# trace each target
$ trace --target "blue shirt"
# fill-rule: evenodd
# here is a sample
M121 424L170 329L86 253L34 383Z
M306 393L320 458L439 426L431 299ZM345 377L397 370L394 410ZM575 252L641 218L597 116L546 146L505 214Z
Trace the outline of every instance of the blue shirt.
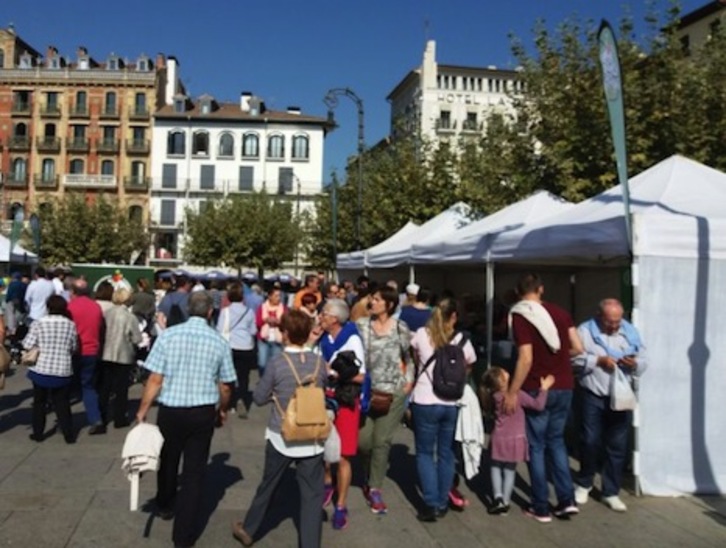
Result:
M219 398L219 383L234 383L237 379L233 364L229 345L219 333L209 326L204 318L192 317L184 323L174 326L164 331L156 341L145 363L145 368L164 377L158 401L162 404L171 407L193 407L218 404Z
M230 347L235 350L253 350L255 345L255 337L257 330L254 311L238 301L230 304L227 308L221 310L217 323L217 331L224 335L225 329L225 322L228 322Z

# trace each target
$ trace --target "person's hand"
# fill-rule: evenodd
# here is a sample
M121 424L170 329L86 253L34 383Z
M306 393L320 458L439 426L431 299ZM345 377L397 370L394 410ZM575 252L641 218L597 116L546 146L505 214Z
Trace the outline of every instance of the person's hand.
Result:
M226 409L225 409L221 407L217 410L217 416L215 424L216 427L222 427L226 422L228 413Z
M601 367L607 371L613 371L617 365L617 361L613 358L609 356L600 356L597 360L597 365Z
M517 394L508 392L504 395L503 407L505 414L512 414L515 412L518 398Z
M636 369L637 367L637 361L635 357L636 356L626 356L622 358L617 362L621 365L622 365L631 369Z
M136 415L136 421L139 425L140 424L145 422L145 413L138 412Z
M555 382L555 378L554 376L550 374L545 377L541 377L540 380L540 389L543 390L549 390L549 388L553 386Z

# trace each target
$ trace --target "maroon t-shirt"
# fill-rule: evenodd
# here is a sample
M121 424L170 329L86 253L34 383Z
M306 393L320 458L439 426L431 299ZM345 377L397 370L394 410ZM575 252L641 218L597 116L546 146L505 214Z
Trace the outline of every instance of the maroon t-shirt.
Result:
M522 316L516 313L512 315L512 325L514 338L518 347L527 344L532 344L533 363L529 373L522 386L522 390L537 390L540 386L540 378L552 374L555 378L555 383L552 388L570 390L574 388L574 381L572 367L570 360L570 341L568 331L574 325L569 313L556 305L542 301L543 306L551 316L557 329L561 345L561 349L557 353L552 352L536 328Z

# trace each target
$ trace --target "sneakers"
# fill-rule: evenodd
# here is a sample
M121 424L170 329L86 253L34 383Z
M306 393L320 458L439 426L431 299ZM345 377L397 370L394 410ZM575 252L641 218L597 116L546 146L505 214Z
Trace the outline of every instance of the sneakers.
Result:
M323 504L323 508L327 507L332 501L334 493L334 488L332 484L326 484L325 487Z
M333 529L340 530L345 529L348 525L348 511L346 507L336 507L333 516L332 521L332 525Z
M387 507L382 498L381 490L377 489L364 488L364 493L366 496L368 504L372 513L380 515L387 513Z
M555 507L553 511L554 516L560 519L569 519L570 516L574 515L579 514L579 510L575 503L569 502L571 503L562 503Z
M419 521L424 522L429 522L429 523L437 521L437 510L432 507L426 506L420 511L418 513L416 517Z
M627 507L620 498L616 495L612 496L606 497L603 498L603 503L607 506L612 510L618 512L627 512Z
M506 515L509 510L509 505L505 503L501 497L497 497L495 500L493 505L487 510L488 514L493 515Z
M537 513L534 509L530 507L523 510L524 515L532 518L538 522L543 524L550 523L553 519L549 513Z
M469 502L457 488L453 487L448 493L449 503L452 510L459 511L463 511L465 507L469 505Z
M578 505L582 505L588 502L589 498L589 494L592 488L588 488L577 485L575 488L574 495L575 501Z

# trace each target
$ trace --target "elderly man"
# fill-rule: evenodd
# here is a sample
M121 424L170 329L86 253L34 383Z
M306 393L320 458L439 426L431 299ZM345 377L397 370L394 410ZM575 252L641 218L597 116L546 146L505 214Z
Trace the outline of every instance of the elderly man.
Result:
M236 380L229 344L209 323L213 310L213 300L207 292L195 292L188 297L188 321L164 331L157 340L144 365L151 373L146 385L140 407L136 417L139 422L143 422L154 399L158 396L159 405L157 423L164 438L157 481L156 506L161 519L170 519L175 516L172 538L176 546L193 546L197 536L197 524L201 508L204 478L215 422L221 425L225 420L233 385ZM184 458L181 487L177 495L177 474L182 454Z
M320 315L320 323L325 332L320 342L321 351L326 362L332 366L341 352L348 351L353 352L360 365L357 375L346 379L344 384L341 377L339 386L348 385L352 390L353 402L345 402L338 398L340 405L334 424L341 438L341 456L337 473L337 500L332 522L333 528L344 529L348 523L347 496L352 477L351 463L350 459L357 454L360 419L360 386L363 382L365 375L364 353L363 344L355 324L349 321L349 309L347 303L340 299L329 299L325 304ZM325 506L331 502L334 492L330 468L328 465L326 472Z
M574 360L579 372L578 380L583 392L580 470L575 495L578 504L586 503L593 484L593 478L597 470L601 450L604 445L605 459L601 475L602 481L602 501L613 511L624 512L628 509L618 495L620 490L622 474L627 455L628 433L633 413L629 411L613 411L610 406L610 400L613 375L617 368L623 371L629 380L635 375L643 374L647 366L645 348L635 327L623 319L623 307L617 299L610 298L601 301L597 317L579 325L578 331L586 353Z

